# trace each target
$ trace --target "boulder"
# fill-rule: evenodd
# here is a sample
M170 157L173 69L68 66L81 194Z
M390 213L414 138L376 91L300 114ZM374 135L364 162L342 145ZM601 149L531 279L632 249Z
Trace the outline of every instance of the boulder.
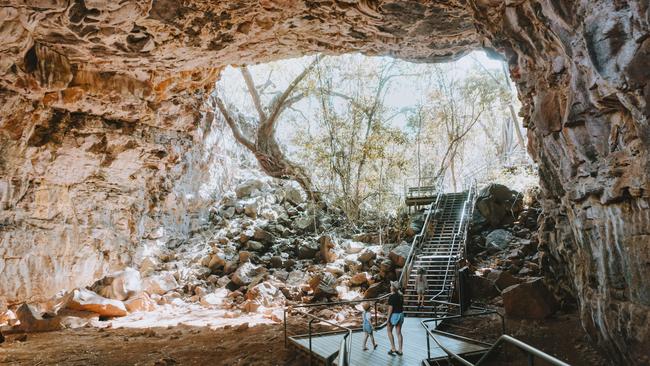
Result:
M304 199L300 190L288 185L287 185L283 187L281 191L284 197L284 199L295 205L298 205L304 202Z
M154 272L155 272L158 267L159 263L155 258L149 257L145 257L141 262L139 269L140 271L140 275L143 276L148 276Z
M256 202L250 202L252 203L247 203L244 207L244 214L249 217L254 218L252 219L257 218L258 214L258 206Z
M28 332L38 332L53 331L62 329L61 321L59 317L49 317L49 318L41 316L35 309L25 303L23 303L16 311L16 316L20 322L19 329Z
M106 298L123 301L133 294L140 292L142 287L142 282L139 271L131 268L126 268L124 270L112 273L106 276L91 286L91 290Z
M244 250L242 250L238 252L239 263L244 263L250 261L252 254L251 252Z
M324 272L313 277L309 281L309 285L311 289L314 293L314 296L318 298L328 296L337 295L338 293L336 289L336 278L332 274L327 272Z
M152 311L156 308L156 302L152 300L150 296L145 292L140 292L140 293L133 295L128 300L124 301L124 304L129 313L141 311L145 312Z
M405 244L401 244L389 251L389 259L398 267L402 267L405 265L406 261L411 249L409 245Z
M274 236L270 233L262 228L256 227L254 230L253 239L260 242L268 244L273 242L274 240Z
M254 265L250 262L246 262L239 266L232 276L231 280L238 286L244 286L248 285L252 282L254 277L258 274L259 267Z
M349 283L353 286L358 286L366 284L369 280L369 275L365 272L361 272L355 274L351 277Z
M307 274L303 272L298 270L295 270L290 272L287 279L284 283L288 286L300 286L308 282L309 278Z
M377 255L373 250L366 248L359 254L358 259L360 262L366 264L370 262L371 260L375 259Z
M343 246L347 254L354 254L359 253L364 250L365 246L365 244L363 243L350 240L346 240Z
M269 261L269 264L271 268L282 268L283 266L283 260L281 256L279 256L275 255L277 256L272 256Z
M331 250L335 248L335 243L329 235L322 235L318 240L319 244L321 260L325 263L330 263L336 260L336 254Z
M479 192L476 202L476 207L480 213L492 227L498 227L510 224L517 218L523 207L523 196L517 192L509 189L508 187L498 184L490 184Z
M491 270L487 275L487 279L492 282L492 283L499 291L503 291L505 288L521 283L521 281L510 274L509 272L497 270Z
M88 311L96 313L102 316L112 317L127 316L127 310L123 302L118 300L110 299L103 297L92 291L85 289L75 289L69 294L64 306L70 309L84 311Z
M265 248L264 244L254 240L249 240L246 244L246 248L250 251L259 252L264 250Z
M499 295L499 290L495 287L493 282L486 277L471 275L467 281L469 292L469 296L473 299L491 299Z
M382 289L382 283L378 282L371 285L368 288L364 293L364 298L367 299L376 298L380 296Z
M285 305L286 299L281 290L266 280L265 282L260 283L248 290L246 294L246 299L249 300L254 301L265 307L281 307Z
M240 199L250 197L258 193L264 186L264 182L260 180L256 179L252 179L244 182L238 185L235 189L236 196Z
M344 274L344 269L342 265L337 263L331 263L327 265L326 264L325 271L332 274L337 277L338 277Z
M319 247L318 244L311 242L303 242L299 244L298 251L298 259L314 259L319 251Z
M503 229L497 229L489 233L486 237L486 245L494 247L499 249L503 249L508 246L508 245L513 238L513 234L508 231Z
M523 283L514 285L507 288L502 291L503 305L507 316L514 318L543 319L553 314L559 307L557 301L547 288L543 282L543 278L535 278Z
M150 294L162 295L170 291L177 289L179 285L172 273L167 271L153 276L148 277L143 280L143 284L142 289Z
M303 233L309 231L314 231L316 224L314 217L311 215L304 215L299 217L294 220L292 225L293 229L299 232L299 233Z
M228 297L229 291L224 288L220 288L211 293L206 294L201 296L200 303L205 306L221 306Z

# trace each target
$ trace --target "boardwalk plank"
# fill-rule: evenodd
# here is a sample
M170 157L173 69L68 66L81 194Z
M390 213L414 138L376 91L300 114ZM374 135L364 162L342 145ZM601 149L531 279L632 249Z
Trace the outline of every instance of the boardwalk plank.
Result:
M402 330L404 338L403 356L391 356L387 354L390 348L387 332L385 328L375 331L375 337L378 347L375 351L371 348L367 351L362 351L363 332L356 332L352 333L352 342L351 361L353 365L378 365L382 366L421 365L422 360L427 359L426 334L420 323L421 318L412 318L406 317ZM342 338L341 334L312 337L312 348L317 356L325 359L337 351ZM485 350L483 346L440 335L439 338L444 346L459 354L470 353ZM434 347L435 343L431 339L431 357L445 357L444 351L438 347ZM292 338L292 342L296 343L308 349L309 345L309 338Z

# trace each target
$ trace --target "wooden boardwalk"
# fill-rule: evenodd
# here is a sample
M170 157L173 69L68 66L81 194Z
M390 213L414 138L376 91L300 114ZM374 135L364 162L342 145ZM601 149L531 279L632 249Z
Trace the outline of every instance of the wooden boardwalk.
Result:
M391 349L386 328L375 330L375 339L378 345L377 349L373 350L368 339L369 351L362 351L363 333L359 331L352 334L351 365L422 365L422 361L427 358L427 351L426 334L420 323L422 318L407 317L401 331L404 337L403 350L403 356L391 356L386 353ZM316 356L324 360L338 351L343 334L335 334L316 337L312 337L312 349ZM488 349L484 346L462 341L454 338L439 336L442 344L458 354L468 354L482 351ZM309 337L290 337L292 342L308 352L309 346ZM445 352L441 349L431 339L431 358L446 356Z

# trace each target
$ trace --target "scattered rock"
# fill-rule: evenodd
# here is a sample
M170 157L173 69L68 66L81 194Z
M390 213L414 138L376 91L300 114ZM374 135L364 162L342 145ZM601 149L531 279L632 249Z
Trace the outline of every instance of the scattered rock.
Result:
M318 241L319 243L321 260L325 263L330 263L336 260L336 254L331 250L335 247L335 243L329 235L322 235Z
M216 289L214 293L209 293L203 296L201 296L200 303L205 306L218 306L222 305L228 296L229 292L226 288Z
M254 277L258 274L259 267L254 265L249 262L247 262L240 265L232 276L231 280L237 285L242 286L248 285L252 282Z
M368 263L372 260L376 258L376 253L370 249L365 249L359 254L358 259L361 263L367 264Z
M486 237L486 245L495 247L499 249L503 249L507 247L510 242L513 238L513 234L508 231L503 229L497 229L489 233Z
M133 294L140 292L142 288L142 282L139 271L131 268L127 268L125 269L106 276L91 286L91 290L106 298L119 300L123 301L129 298Z
M127 310L123 302L118 300L104 298L96 293L86 289L74 289L68 296L65 307L71 309L76 310L93 312L103 316L112 317L127 316Z
M503 291L505 288L521 283L522 281L512 276L509 272L497 270L492 270L487 274L487 279L491 281L491 282L499 291Z
M177 289L180 286L171 272L163 272L153 276L148 277L143 280L143 284L142 289L150 294L155 294L162 295L170 291Z
M401 244L396 247L389 252L389 258L395 266L399 267L403 267L405 265L406 261L411 249L409 245L405 244Z
M382 284L380 283L375 283L371 285L370 285L366 291L365 291L363 296L365 299L376 298L382 293Z
M16 311L16 316L20 322L19 329L28 332L41 332L58 330L63 329L59 317L55 317L45 318L38 313L35 309L25 303L23 303Z
M543 283L543 278L536 278L526 282L508 287L502 291L503 304L507 316L515 318L542 319L546 318L554 313L558 308L558 303Z
M361 273L354 274L350 279L350 284L354 286L358 286L363 285L368 283L369 279L368 273L364 272L359 272Z
M235 189L236 196L240 199L250 197L263 189L264 183L260 180L255 179L251 179L237 186Z
M141 292L131 297L127 300L123 302L126 308L130 313L134 312L143 311L143 312L152 311L156 308L156 304L146 292Z
M298 259L302 260L307 259L314 259L319 251L319 248L317 244L312 242L303 242L299 244L298 251Z

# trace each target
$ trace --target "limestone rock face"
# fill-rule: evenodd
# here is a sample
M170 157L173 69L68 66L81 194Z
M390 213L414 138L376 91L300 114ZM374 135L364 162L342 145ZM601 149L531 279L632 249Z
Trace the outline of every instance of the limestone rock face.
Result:
M650 309L650 253L648 246L650 227L650 126L649 8L646 0L494 1L361 1L297 2L273 0L253 1L120 1L28 2L7 0L0 7L0 294L10 303L45 300L61 290L85 286L115 270L140 264L139 252L165 239L185 236L208 212L199 191L219 150L210 145L219 126L206 100L222 67L321 52L330 54L357 51L421 61L447 61L482 45L505 56L522 101L530 153L539 165L544 198L540 245L553 257L551 270L579 299L584 327L625 364L634 364L649 347L650 331L645 325Z

